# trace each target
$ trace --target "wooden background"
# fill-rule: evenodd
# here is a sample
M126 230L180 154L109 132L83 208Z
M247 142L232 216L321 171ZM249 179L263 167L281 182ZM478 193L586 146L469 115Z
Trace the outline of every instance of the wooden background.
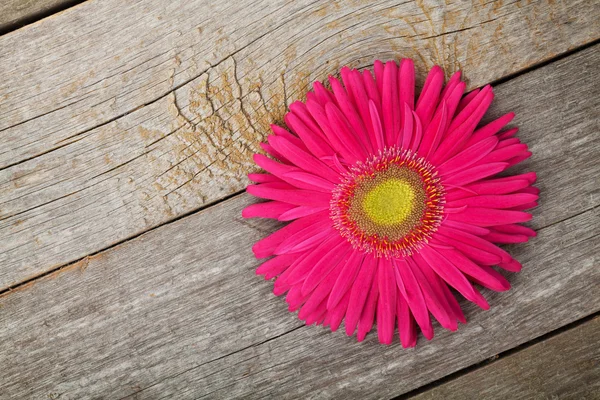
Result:
M599 255L600 133L600 3L594 0L442 1L303 1L9 0L0 5L0 205L0 398L38 399L123 398L410 398L600 398L600 280ZM240 209L254 200L243 193L247 173L256 170L251 158L272 122L281 123L287 104L302 97L312 81L323 79L344 65L366 69L377 59L393 59L414 58L421 85L427 69L438 63L448 75L461 68L470 89L492 82L497 96L487 119L514 110L520 137L535 155L520 168L538 171L541 198L532 223L539 236L526 245L509 246L525 268L508 278L514 287L508 293L485 293L492 307L487 313L464 304L469 322L454 334L436 329L436 338L413 349L380 345L372 334L362 343L319 327L305 327L253 272L257 264L250 251L251 244L276 227L274 223L241 219Z

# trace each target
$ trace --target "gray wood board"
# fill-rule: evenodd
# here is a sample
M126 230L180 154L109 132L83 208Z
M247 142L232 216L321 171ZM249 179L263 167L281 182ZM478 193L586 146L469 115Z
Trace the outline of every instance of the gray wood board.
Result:
M187 111L202 109L202 90L209 75L204 75L174 94L90 132L75 143L0 172L0 234L0 288L6 288L131 237L242 189L247 183L246 173L254 169L251 156L266 130L257 129L253 134L220 138L210 126L218 127L225 120L239 127L244 125L244 113L238 101L219 108L224 115L201 118ZM590 207L598 193L596 160L600 154L596 138L598 130L600 82L595 78L600 72L600 52L597 45L496 87L496 99L488 119L513 110L517 112L515 123L521 127L520 138L530 146L535 156L520 169L533 168L539 172L542 191L541 209L533 223L537 228L553 221L547 218L563 208L569 217ZM232 59L222 63L230 75L218 75L222 80L234 82L235 63ZM195 123L197 131L171 127L172 116L169 112L177 114L185 127ZM575 197L560 191L578 185L582 195ZM170 135L162 136L167 129L174 129Z
M0 359L4 360L0 375L0 398L41 398L52 395L64 399L97 398L119 398L130 394L141 399L176 398L214 398L303 397L382 398L401 394L600 310L600 274L596 259L599 249L600 219L596 208L539 230L539 236L527 245L514 246L509 250L525 265L521 273L508 275L513 287L508 293L484 293L493 308L485 312L463 303L469 323L453 333L439 330L431 343L420 338L417 349L403 350L397 342L391 346L380 345L372 333L363 344L345 336L343 330L333 333L321 327L304 327L283 301L271 294L272 284L254 275L255 261L249 246L276 226L272 221L243 221L239 210L254 200L244 194L168 225L40 279L0 298ZM574 195L580 195L578 187L567 188Z
M104 124L161 98L210 70L218 91L228 92L226 82L219 86L217 66L233 57L238 62L237 76L241 87L240 100L250 111L253 107L249 97L260 83L260 94L269 101L269 109L281 116L283 97L298 98L309 81L324 78L345 64L355 67L371 64L375 58L414 57L420 71L438 62L450 72L462 68L473 87L497 79L597 39L600 34L600 4L589 0L562 2L501 1L477 2L372 1L278 0L221 2L206 0L167 2L160 0L104 0L86 2L28 27L0 37L0 100L0 129L4 143L11 144L0 150L0 167L40 155L78 139L96 126ZM264 113L250 113L254 120L264 119ZM242 130L253 131L247 122ZM217 135L229 135L223 128Z
M600 396L600 325L600 316L589 321L492 363L411 398L415 400L456 399L474 399L478 398L522 400L539 399L565 399L594 400Z

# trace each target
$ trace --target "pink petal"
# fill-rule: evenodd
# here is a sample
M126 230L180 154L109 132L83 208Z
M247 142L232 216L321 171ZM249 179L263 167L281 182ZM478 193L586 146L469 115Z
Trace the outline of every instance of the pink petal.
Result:
M360 316L358 323L357 341L361 341L365 339L366 334L370 331L373 325L374 321L375 310L378 302L378 277L377 266L376 269L367 298Z
M446 102L442 100L441 107L438 107L439 112L436 114L431 122L425 130L418 151L418 156L427 158L437 147L445 131L445 127L447 119L447 113Z
M401 148L406 149L410 148L410 144L412 140L413 128L413 119L412 112L407 104L403 102L404 116L403 121L404 125L399 136L399 144Z
M519 138L507 138L509 139L504 139L500 140L497 146L497 149L499 149L512 145L517 144L521 144L521 142Z
M350 161L355 160L355 156L343 144L338 136L331 127L329 120L323 107L315 101L307 100L306 104L310 113L326 136L332 147L346 160Z
M408 348L416 346L417 337L417 333L415 321L410 311L408 304L403 296L397 296L397 306L398 324L398 328L401 344L403 348Z
M326 213L320 213L312 216L301 218L294 221L255 243L252 249L257 259L258 258L264 258L273 255L274 250L276 249L278 245L290 236L323 218L328 218Z
M419 253L434 271L446 282L453 287L467 299L479 305L485 309L486 303L481 302L480 298L476 293L473 287L461 272L448 260L437 251L430 247L424 246Z
M331 102L335 102L335 98L331 92L325 88L321 82L317 81L316 80L313 84L313 86L314 92L320 104L324 107L327 103Z
M249 205L242 212L242 218L253 218L257 217L264 218L269 218L278 219L280 215L296 207L288 203L273 201L266 202Z
M374 70L375 80L376 84L378 93L383 94L384 74L385 66L382 61L378 60L377 59L374 63L373 72ZM368 69L367 71L366 69L365 74L369 73Z
M347 260L333 288L328 300L327 309L332 310L346 293L348 293L363 263L364 254L359 251L352 251L350 256Z
M282 137L284 138L303 150L307 151L307 149L302 141L297 137L283 128L273 124L270 125L271 129L276 136Z
M438 321L442 327L453 331L457 329L456 319L452 318L448 310L449 307L443 294L435 289L435 283L429 281L413 259L408 257L406 261L421 289L426 306L431 313Z
M509 262L512 258L509 253L486 240L478 236L473 235L469 233L451 228L445 224L438 228L438 233L445 236L444 241L449 242L454 246L457 241L464 243L471 247L478 248L489 253L496 255L499 259L497 262ZM448 239L454 240L451 242ZM488 265L493 265L493 263Z
M293 312L297 310L306 300L309 296L302 295L300 286L296 285L291 287L286 297L286 301L288 304L288 311ZM307 323L308 325L308 320Z
M394 332L396 316L396 293L397 291L395 278L393 274L392 266L389 260L380 259L378 269L378 283L379 295L377 309L377 326L379 341L384 344L391 344Z
M510 285L502 275L490 273L491 267L481 266L473 262L467 257L458 251L454 250L438 250L440 254L444 257L464 273L474 278L485 287L497 291L504 291L509 289Z
M350 298L345 323L347 336L353 335L361 315L375 274L377 270L377 260L371 256L366 255L350 291Z
M302 284L306 278L308 274L321 259L327 256L329 252L337 251L345 245L346 241L338 235L332 235L330 238L326 239L317 247L305 252L303 257L298 259L279 277L278 281L289 285L296 284Z
M356 133L352 132L348 121L339 109L333 103L328 103L325 107L326 114L330 122L330 126L334 129L335 134L337 134L340 141L354 157L345 161L352 162L366 158L367 153L357 136Z
M275 250L274 253L278 255L290 253L294 253L307 250L318 245L326 238L332 234L334 234L331 221L323 219L286 238Z
M330 320L329 320L331 331L334 332L338 329L346 313L350 297L350 293L346 291L346 293L333 310L328 311L330 314Z
M281 214L278 219L280 221L290 221L299 218L307 216L323 211L330 209L328 206L317 207L303 206L297 206L292 209Z
M293 163L299 167L307 171L331 181L332 182L339 182L339 176L322 162L313 156L294 145L289 141L283 138L274 136L270 136L269 141L275 149L286 155L287 158Z
M381 115L380 109L381 111L381 100L380 91L377 87L377 84L373 76L369 70L365 70L363 73L363 80L365 87L369 100L373 101L378 111Z
M436 65L430 70L416 105L416 112L424 128L428 126L438 103L439 98L444 81L444 74L442 69Z
M505 244L514 243L523 243L528 241L529 237L525 235L520 235L510 234L495 232L491 232L491 233L482 237L487 240L494 243L501 243Z
M466 82L458 82L452 90L447 93L443 99L446 104L448 117L444 126L444 133L447 134L448 133L448 129L452 121L452 119L455 114L459 104L462 96L466 87ZM436 113L438 112L440 107L438 105L438 110Z
M464 213L450 214L448 215L448 219L485 227L489 226L500 225L523 222L527 222L532 218L531 214L519 211L505 210L501 210L486 208L469 207Z
M287 255L276 256L261 264L256 270L256 275L264 275L265 279L269 279L280 274L287 269L298 256L298 254L285 254Z
M323 276L321 281L310 295L300 310L298 317L302 320L304 320L317 309L322 302L325 302L324 308L326 309L326 300L331 291L333 285L338 277L343 265L338 263L334 268L329 271L326 276ZM308 294L302 287L302 294L304 295Z
M498 138L501 140L504 140L513 137L518 132L518 128L513 128L508 130L507 130L498 134Z
M444 226L460 230L474 235L481 236L486 235L490 233L489 229L456 221L450 221L446 220L443 222Z
M332 269L339 265L343 267L347 258L352 254L352 252L348 243L344 243L336 248L336 251L331 251L314 265L314 266L304 281L302 288L302 294L309 294L328 274ZM331 286L336 282L334 281Z
M475 89L465 95L460 102L457 108L456 113L459 114L466 106L472 102L472 100L482 91L479 89Z
M471 111L471 104L467 107L452 121L442 142L436 150L431 156L430 161L434 164L438 164L443 162L454 155L462 149L475 129L492 102L493 96L491 89L482 91L483 97L480 101L477 97L471 102L477 106ZM464 113L468 113L464 121L457 125Z
M294 181L298 182L299 181L304 183L310 186L315 190L321 191L327 193L331 193L335 187L335 185L329 181L320 177L306 172L298 171L294 171L283 174L283 178L290 178Z
M398 262L396 266L399 272L401 280L406 294L405 298L414 317L417 323L425 336L429 341L434 335L433 329L424 297L418 282L411 268L408 264L408 260L404 262Z
M327 316L326 302L325 298L317 307L315 307L311 313L306 313L308 314L305 319L305 323L307 326L316 323L317 325L321 323L325 324L324 318L325 320Z
M452 186L462 186L491 176L503 171L507 167L508 163L497 162L499 163L492 163L480 165L470 168L465 171L459 172L444 178L444 184Z
M300 118L293 113L288 113L286 116L286 123L303 141L310 152L317 157L321 157L333 154L333 151L321 135L308 128Z
M479 141L479 142L467 148L442 164L439 168L439 172L441 176L446 176L469 167L489 154L495 147L498 142L497 138L492 137Z
M397 77L398 69L394 61L388 61L385 65L383 79L383 86L380 90L382 95L382 110L383 124L386 142L388 146L396 144L398 135L400 130L400 112Z
M415 93L415 73L414 64L411 59L403 58L400 63L398 85L399 83L399 105L407 104L410 110L414 110Z
M492 179L474 183L464 187L457 187L449 190L446 196L446 200L449 201L458 199L475 195L496 195L512 193L527 187L531 184L526 179L516 180L506 180L501 179Z
M358 70L351 70L347 76L343 75L344 83L355 100L357 108L368 134L368 140L373 148L373 151L376 142L373 129L369 107L369 102L370 100L363 82L363 76Z
M489 163L494 162L505 161L509 160L514 157L520 156L526 153L528 148L526 144L515 144L495 150L482 159L480 163Z
M268 154L272 156L278 160L286 164L290 164L290 161L284 156L272 147L270 144L266 143L260 143L260 147Z
M372 124L373 129L376 142L375 143L377 150L382 150L385 146L385 140L381 120L378 113L374 102L371 99L369 102L369 108Z
M413 152L417 152L421 143L421 142L423 135L421 122L415 112L413 110L412 115L413 119L414 117L415 124L414 133L410 147L410 148Z
M517 234L532 237L538 236L537 235L536 231L528 227L522 225L510 224L508 225L500 225L494 226L494 230L499 232L511 234Z
M512 193L514 194L498 195L487 195L475 196L446 202L446 207L460 207L465 205L469 207L481 207L488 208L505 209L528 203L537 200L538 196L536 195L524 193Z
M367 132L362 120L342 84L335 78L330 76L329 79L340 110L347 122L348 126L362 148L364 148L367 152L372 153L373 149L369 140Z
M251 173L249 175L248 173L248 178L252 181L257 183L261 183L276 182L280 181L280 179L271 174Z
M283 190L285 189L273 189L265 186L267 184L262 184L258 185L251 185L247 186L247 192L257 197L278 201L285 202L301 206L313 206L317 207L329 204L331 195L325 193L307 190L297 189Z
M522 265L517 261L513 259L512 258L509 262L505 262L498 264L499 267L508 271L513 272L518 272L522 269Z
M510 167L518 164L532 156L532 152L528 151L517 156L512 158L507 161Z
M495 135L514 118L515 114L511 112L495 120L476 130L470 138L466 145L466 147L472 146L474 144L489 137L491 137Z
M443 89L440 96L441 99L445 99L449 97L450 96L452 92L461 81L461 71L459 70L454 73Z
M445 283L431 268L429 264L425 261L421 255L417 253L412 256L414 262L423 273L435 292L439 294L440 301L443 301L446 310L449 316L451 316L456 321L464 323L466 322L464 315L457 301Z

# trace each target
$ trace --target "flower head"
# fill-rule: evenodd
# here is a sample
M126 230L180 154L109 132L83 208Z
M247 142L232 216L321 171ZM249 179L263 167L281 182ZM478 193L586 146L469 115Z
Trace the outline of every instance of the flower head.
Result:
M433 338L431 315L445 328L454 330L465 318L451 288L486 310L490 306L474 284L497 291L509 290L510 284L493 266L509 271L520 271L521 265L496 244L524 242L536 234L533 230L520 224L532 218L525 210L537 205L538 189L531 186L536 180L536 173L496 176L530 156L527 146L514 137L518 129L502 130L515 116L509 113L483 126L477 127L494 98L492 88L487 86L464 95L465 85L456 72L444 87L444 75L440 67L432 68L415 105L414 65L410 59L402 59L399 68L395 62L375 63L373 72L341 69L342 82L330 76L331 91L317 81L305 102L293 102L284 121L293 133L273 125L273 133L261 147L273 158L257 154L254 161L267 172L248 175L257 184L248 186L247 193L270 200L248 206L243 212L243 217L262 217L292 222L253 245L256 258L269 258L256 271L267 279L275 278L274 294L286 296L290 311L300 310L298 316L308 324L322 324L336 331L343 320L348 336L357 331L357 339L362 341L376 320L379 341L390 344L397 324L402 346L415 346L418 326L426 338Z

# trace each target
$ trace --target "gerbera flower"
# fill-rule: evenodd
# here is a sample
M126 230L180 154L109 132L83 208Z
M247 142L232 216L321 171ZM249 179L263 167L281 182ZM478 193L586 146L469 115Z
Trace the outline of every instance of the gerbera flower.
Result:
M457 71L445 86L443 70L437 66L431 69L415 105L415 75L413 61L404 58L398 67L394 61L374 63L374 73L342 68L341 81L330 76L331 92L317 81L305 101L292 103L284 121L291 131L272 125L273 133L261 147L273 158L260 154L254 156L254 161L268 173L249 174L249 178L258 184L248 186L247 193L270 201L249 205L243 212L243 217L260 217L292 222L255 244L253 250L257 258L272 257L257 268L257 273L275 279L274 294L285 295L290 311L299 310L298 316L308 324L323 324L335 331L344 319L346 334L351 335L357 330L357 340L362 341L376 320L380 343L392 343L396 323L403 347L415 346L418 326L427 339L433 338L431 315L445 328L455 330L465 318L451 288L484 309L490 306L474 284L497 291L509 290L510 284L493 266L509 271L519 271L522 265L496 244L525 242L536 233L519 223L531 220L531 214L522 211L537 205L538 189L531 186L536 179L535 173L495 176L532 155L515 136L517 128L501 131L515 116L509 113L477 129L494 96L490 85L464 95L465 85Z

